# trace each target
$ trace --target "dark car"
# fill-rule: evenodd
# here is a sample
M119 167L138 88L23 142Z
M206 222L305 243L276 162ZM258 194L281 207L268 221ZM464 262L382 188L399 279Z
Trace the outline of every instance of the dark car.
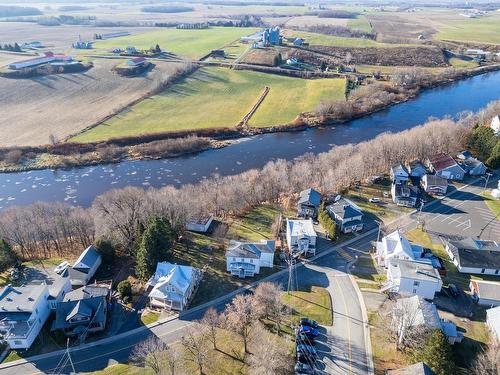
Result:
M298 334L302 333L308 336L309 337L317 337L319 334L318 330L314 328L307 326L302 326L302 325L297 328L296 334Z
M301 318L300 323L300 325L305 326L311 327L313 328L317 328L319 327L318 323L314 320L312 320L308 318Z
M304 333L300 333L296 335L296 340L297 344L302 344L315 345L315 341L314 337L309 337L305 334Z
M299 344L298 346L297 344L296 350L297 354L304 354L314 359L315 359L317 355L317 351L316 350L313 346L309 345Z
M314 370L313 366L307 363L299 362L297 362L295 366L295 374L315 374L315 370Z

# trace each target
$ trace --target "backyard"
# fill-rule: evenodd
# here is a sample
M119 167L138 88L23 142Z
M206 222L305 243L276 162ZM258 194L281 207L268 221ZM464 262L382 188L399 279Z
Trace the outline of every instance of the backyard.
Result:
M313 110L322 98L342 98L344 94L344 79L329 79L307 80L249 71L238 71L216 67L202 69L158 95L153 96L122 112L106 122L73 138L72 141L89 142L112 138L162 132L229 127L235 127L252 107L267 85L272 89L250 122L254 126L262 126L287 123L291 121L301 112Z

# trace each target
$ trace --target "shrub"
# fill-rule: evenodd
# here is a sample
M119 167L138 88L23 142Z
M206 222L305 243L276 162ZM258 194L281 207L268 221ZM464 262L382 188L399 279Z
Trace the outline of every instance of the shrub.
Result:
M113 244L110 240L104 238L100 238L95 241L94 245L97 249L101 255L104 263L111 263L113 260L115 256L115 250Z
M12 164L18 164L21 159L23 155L23 152L20 150L11 150L4 155L4 160L9 163Z
M132 287L131 283L127 280L122 280L117 286L117 290L124 301L124 303L126 298L130 298L132 294Z

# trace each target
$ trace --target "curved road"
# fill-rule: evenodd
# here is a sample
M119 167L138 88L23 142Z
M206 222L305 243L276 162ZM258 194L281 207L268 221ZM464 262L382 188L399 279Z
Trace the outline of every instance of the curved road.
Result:
M318 244L319 254L309 262L297 265L295 274L298 285L315 285L325 287L330 292L332 299L334 323L332 327L324 327L324 341L317 343L324 374L364 375L373 373L368 327L362 299L356 285L346 271L348 266L346 260L340 257L330 242L319 239ZM99 370L104 368L114 361L126 362L134 346L151 334L155 334L167 343L179 340L183 332L183 328L190 324L193 320L201 318L207 307L213 306L221 311L236 293L232 293L202 306L187 311L178 318L149 327L143 327L92 343L73 348L71 352L71 358L76 372L86 372ZM0 365L0 375L15 374L31 375L45 373L54 373L57 367L57 373L70 374L73 368L63 350L5 364ZM352 244L362 242L367 243L377 235L373 230L348 242ZM273 280L287 284L288 272L285 270L270 276L265 280ZM345 246L349 243L344 243L339 246Z

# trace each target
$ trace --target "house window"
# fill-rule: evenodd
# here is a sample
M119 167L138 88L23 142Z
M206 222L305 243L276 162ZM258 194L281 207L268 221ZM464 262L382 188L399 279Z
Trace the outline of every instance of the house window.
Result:
M415 289L413 289L413 294L417 294L417 290Z
M485 273L485 269L482 269L481 272L483 275Z
M22 341L18 340L16 340L14 341L15 345L22 345Z
M38 314L38 309L36 307L35 312L36 310L36 314Z
M233 261L236 261L236 259L237 258L233 257Z
M250 259L250 263L253 263L253 259Z
M413 286L419 286L420 282L419 284L419 281L414 281L413 284Z
M495 272L496 276L497 275L499 274L499 270L497 269Z

